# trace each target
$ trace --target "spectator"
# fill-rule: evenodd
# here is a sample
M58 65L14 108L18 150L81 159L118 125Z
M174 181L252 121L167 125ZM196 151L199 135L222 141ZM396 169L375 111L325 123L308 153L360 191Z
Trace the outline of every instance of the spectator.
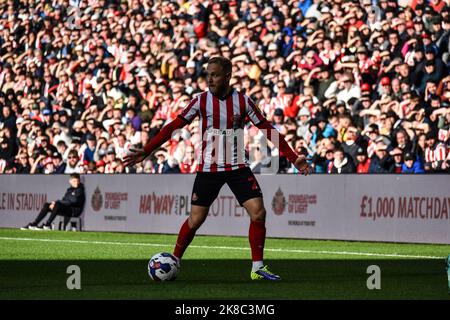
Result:
M53 162L55 169L54 173L57 174L63 174L65 171L67 164L63 162L63 160L61 155L59 152L55 152L53 155Z
M310 112L306 107L302 107L304 108L301 108L298 114L299 121L297 121L297 126L298 124L297 131L297 136L300 137L308 137L309 135L309 124L308 122L310 118Z
M351 126L347 129L346 134L346 139L344 143L342 145L342 149L346 155L350 156L352 163L357 163L357 150L361 147L356 143L357 137L357 130L355 127Z
M180 172L183 173L196 173L197 171L197 162L195 158L195 151L193 146L191 145L190 145L186 147L186 154L184 159L180 166Z
M317 142L316 152L312 158L312 165L315 173L328 173L328 169L333 159L333 151L334 145L327 143L330 142L326 139L323 139Z
M28 155L24 152L23 152L18 155L18 163L16 166L16 173L21 174L29 174L31 170L31 165L30 167Z
M167 151L168 150L162 149L159 150L155 152L155 156L157 160L155 164L154 171L154 173L164 174L165 173L180 173L180 168L175 158L168 156Z
M356 154L357 161L357 165L356 172L359 173L369 173L370 164L371 162L370 158L368 158L366 150L363 148L359 147Z
M401 173L424 173L425 171L423 170L419 161L416 161L416 157L415 155L411 153L407 153L405 156L405 161L402 167Z
M96 144L95 136L93 134L89 133L86 136L86 147L84 151L83 159L89 162L93 162L94 161L94 157Z
M403 153L406 153L411 152L412 148L412 144L410 140L409 139L409 135L405 132L407 131L400 129L402 130L398 130L395 135L395 143L399 149L401 149Z
M115 172L116 162L116 153L115 149L113 145L109 145L106 152L105 165L105 172L103 173L113 173Z
M283 109L279 108L277 108L274 110L273 117L273 122L272 124L275 129L277 129L277 131L283 134L287 133L286 132L286 129L284 123L284 116Z
M47 174L51 174L55 173L55 167L53 161L54 160L50 157L48 157L44 159L43 164L43 168L41 169L41 173Z
M377 142L375 150L375 154L371 157L371 161L369 169L369 173L392 173L393 169L393 161L392 159L387 151L387 145L386 145L382 142Z
M354 173L355 171L355 167L350 157L346 156L343 150L341 149L336 149L334 152L334 158L333 165L331 171L331 173Z
M0 159L4 159L7 162L13 161L12 160L14 156L14 153L12 141L9 139L4 135L2 136L0 136ZM4 132L5 131L1 132L4 133Z
M0 172L19 173L27 172L27 162L31 173L43 172L46 158L53 157L55 173L68 170L111 173L134 172L151 173L157 165L156 159L150 159L141 168L123 168L121 160L130 147L143 145L180 112L195 95L207 89L205 63L212 55L223 55L233 60L233 87L247 93L283 134L293 131L292 142L302 138L318 173L330 171L334 148L343 148L358 165L356 152L361 146L372 159L379 135L390 149L398 147L405 153L415 153L424 160L426 172L446 172L448 152L443 152L447 142L438 140L439 129L448 130L450 97L449 57L450 7L443 1L413 2L410 10L405 1L381 1L376 12L367 11L370 1L336 3L332 1L210 2L190 1L186 5L158 0L143 1L138 7L133 1L109 2L105 5L79 6L79 10L59 10L68 6L61 0L55 0L50 7L41 2L8 1L0 9L0 57ZM187 158L185 151L190 144L199 155L200 123L194 122L180 138L162 146L181 163ZM74 149L78 157L77 169L69 168L69 154ZM332 140L333 149L319 146L324 139ZM247 154L254 142L252 137L245 145ZM77 16L96 18L79 23ZM62 164L53 156L56 151L62 156ZM354 129L361 134L352 142ZM423 137L429 133L435 142ZM245 130L253 132L250 123ZM69 27L74 20L77 28ZM110 145L114 150L106 154Z
M102 160L100 160L95 163L96 167L96 172L99 173L105 173L105 162Z
M393 169L390 170L394 173L402 173L403 169L404 162L403 161L403 153L402 149L398 148L394 148L390 153L394 161L393 165Z
M81 168L80 166L81 164L79 159L78 152L75 150L71 150L68 154L66 166L64 173L66 174L79 173L83 170Z
M137 100L136 96L131 96L134 100L132 103L131 100L126 111L125 119L125 123L131 123L133 127L136 131L140 129L142 120L141 119L136 113L137 107Z
M330 67L326 65L322 65L320 68L320 72L317 75L317 79L319 82L317 89L317 97L320 101L324 101L326 99L325 94L325 93L333 82L335 81L334 75L330 72Z
M338 88L337 99L346 103L352 98L360 98L361 94L360 87L355 84L354 81L355 81L353 75L350 73L344 73L344 74L341 79L338 80Z

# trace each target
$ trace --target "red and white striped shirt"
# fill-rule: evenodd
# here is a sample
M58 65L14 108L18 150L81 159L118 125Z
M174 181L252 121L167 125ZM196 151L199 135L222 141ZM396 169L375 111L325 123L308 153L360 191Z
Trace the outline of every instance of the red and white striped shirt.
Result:
M446 157L446 152L447 152L445 144L441 143L439 143L433 148L427 147L425 151L425 162L430 163L432 163L436 161L444 161Z
M243 137L244 131L244 127L247 116L253 124L257 125L266 120L257 108L251 99L244 94L233 90L223 101L208 91L199 94L186 106L179 116L189 122L199 115L199 122L202 135L202 144L199 151L198 172L210 172L229 171L245 167L249 164L245 154L244 141Z
M444 142L445 142L449 139L450 135L450 130L448 130L440 129L438 132L438 140Z

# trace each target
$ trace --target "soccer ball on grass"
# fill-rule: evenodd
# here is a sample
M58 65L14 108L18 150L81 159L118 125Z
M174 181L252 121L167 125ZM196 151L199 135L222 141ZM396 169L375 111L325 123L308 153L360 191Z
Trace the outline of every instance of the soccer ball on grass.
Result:
M175 279L178 273L179 266L177 258L171 254L166 252L162 252L156 254L152 256L148 263L148 273L151 279L155 281L170 281Z

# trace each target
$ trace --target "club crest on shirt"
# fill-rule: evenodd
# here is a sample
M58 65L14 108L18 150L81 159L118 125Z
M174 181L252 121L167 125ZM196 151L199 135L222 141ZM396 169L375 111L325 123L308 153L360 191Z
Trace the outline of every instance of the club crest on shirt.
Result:
M196 193L193 193L192 197L192 201L197 201L198 199L198 197Z

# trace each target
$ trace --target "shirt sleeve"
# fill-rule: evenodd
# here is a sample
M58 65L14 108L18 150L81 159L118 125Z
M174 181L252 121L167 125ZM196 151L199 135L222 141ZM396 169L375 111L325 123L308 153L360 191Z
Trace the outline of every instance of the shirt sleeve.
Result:
M180 117L186 121L186 122L191 123L194 118L198 115L199 111L199 107L200 103L199 102L199 96L198 96L193 99L190 102L182 111L179 115L179 117Z
M144 150L148 155L152 152L158 147L171 138L172 134L175 130L183 128L186 124L184 118L183 118L179 116L178 117L162 128L154 138L148 143L144 146Z
M298 157L296 153L292 149L281 134L266 120L264 118L264 121L260 122L257 126L259 129L264 130L264 133L269 140L281 151L282 155L286 157L290 162L294 164Z
M246 107L246 111L247 115L253 124L256 126L266 120L259 109L258 109L250 97L245 96Z

